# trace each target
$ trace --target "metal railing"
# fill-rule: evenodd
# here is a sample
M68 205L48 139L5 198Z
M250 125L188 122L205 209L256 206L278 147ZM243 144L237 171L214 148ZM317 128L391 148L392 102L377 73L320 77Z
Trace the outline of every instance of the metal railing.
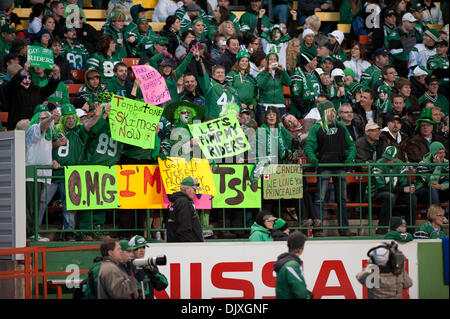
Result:
M418 167L420 163L371 163L353 164L339 164L338 168L345 171L341 174L318 174L312 164L301 164L304 171L304 194L311 196L313 205L310 210L314 209L314 203L317 187L321 190L323 177L345 177L347 195L345 199L345 207L348 213L347 218L352 224L342 226L342 211L343 207L336 198L327 203L327 196L319 197L326 199L315 203L320 209L324 208L324 214L320 217L321 227L302 226L302 223L313 211L302 211L302 201L306 199L297 199L296 205L297 221L288 219L289 228L307 231L312 229L328 232L327 239L334 236L333 231L346 229L359 231L354 235L365 239L373 237L375 228L388 229L389 226L378 226L376 222L381 204L375 203L372 195L373 181L373 167L395 166ZM145 209L147 210L134 210L134 227L128 228L119 228L116 219L121 210L115 210L106 213L108 228L95 228L93 221L93 215L91 211L91 229L75 229L75 232L82 234L93 233L110 233L115 232L142 233L147 239L151 239L151 233L159 232L163 234L165 229L162 223L165 210ZM209 211L200 209L200 217L204 230L240 232L242 239L249 236L250 228L259 209L245 209L213 208ZM49 210L46 206L44 227L39 227L39 214L34 213L34 228L33 233L36 240L38 233L59 233L74 232L74 230L49 229ZM286 218L283 209L292 205L293 201L281 200L263 200L263 205L271 205L273 213L278 217ZM33 177L35 186L38 178L49 178L56 182L60 182L65 178L61 176L38 176L38 169L49 169L48 165L27 167L27 178ZM401 214L405 216L409 215L408 220L413 220L411 205L396 205L390 201L389 219L394 215L392 211L410 206L408 211ZM33 202L34 212L39 212L40 196L37 191L37 187L34 187ZM155 217L160 219L161 224L160 228L152 228L151 221ZM410 185L419 174L407 172L407 176ZM320 164L317 168L325 169L330 168L336 169L336 164ZM399 178L399 174L378 174L385 178ZM448 163L432 163L430 167L441 166L448 167ZM420 202L416 208L423 210L429 205ZM210 228L208 223L214 218L218 219L214 227ZM237 214L242 216L230 220L230 216ZM413 230L417 225L410 223L408 227ZM409 203L411 204L413 194L409 193ZM333 222L331 210L335 211L335 217ZM428 203L431 203L431 191L429 197ZM329 187L337 187L332 183L330 183ZM343 188L339 187L339 195ZM448 207L448 203L440 204ZM339 178L339 184L343 181ZM416 216L421 213L417 211ZM162 241L165 236L161 236Z

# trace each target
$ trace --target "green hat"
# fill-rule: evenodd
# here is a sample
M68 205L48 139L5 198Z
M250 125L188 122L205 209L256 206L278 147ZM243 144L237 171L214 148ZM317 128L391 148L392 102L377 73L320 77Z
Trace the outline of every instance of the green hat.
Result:
M417 126L416 125L416 130L418 130L420 126L420 122L426 122L432 124L433 124L434 128L436 128L437 124L437 122L433 121L432 118L432 109L430 108L424 108L421 112L419 119L416 120Z
M34 114L41 113L39 112L47 111L47 112L49 111L47 106L43 104L38 104L40 105L37 105L34 111Z
M283 231L288 228L287 222L284 220L280 218L278 218L274 223L273 228L276 230L281 230Z
M61 115L63 116L67 115L71 115L75 114L76 116L76 111L75 107L71 104L67 103L67 104L62 105L61 110Z
M332 62L334 62L334 59L330 56L324 56L323 58L322 56L321 62L323 62L328 59Z
M126 14L123 12L119 10L112 10L109 16L109 20L112 21L126 21Z
M119 242L120 246L123 251L131 251L129 244L127 240L120 240Z
M269 29L269 33L271 33L276 29L278 29L282 34L282 29L280 25L276 24L272 25Z
M180 185L193 187L194 189L198 190L202 190L202 189L199 185L198 181L194 178L189 176L183 179Z
M161 45L168 45L168 41L167 37L163 36L162 36L158 37L158 38L155 43Z
M390 87L387 85L382 85L380 86L379 86L377 90L379 92L377 93L383 92L388 93L386 94L390 95L392 91L391 87Z
M426 35L432 39L433 41L437 42L439 39L439 31L435 29L431 28L432 29L427 29L424 34L425 35Z
M350 68L345 68L343 71L345 75L349 75L354 79L355 79L355 75L354 71Z
M432 142L429 147L430 149L431 156L434 157L439 150L445 150L445 146L440 142L434 141L436 142Z
M266 56L266 59L268 59L270 55L274 55L278 58L277 59L279 58L277 49L274 47L272 47L269 51Z
M241 51L238 52L236 56L236 60L238 60L242 58L246 58L250 59L250 54L246 51L241 50Z
M392 230L396 230L397 228L403 224L406 224L406 221L402 218L398 216L393 216L391 219L390 225L390 229Z
M357 82L353 82L349 84L349 88L348 90L351 95L354 95L359 90L363 90L364 86Z
M148 20L145 18L139 18L136 20L136 24L138 25L143 22L148 23Z
M334 106L332 102L328 100L323 100L325 101L320 102L318 106L319 113L320 111L321 113L325 111L325 110L330 108L334 108Z
M205 111L203 107L197 104L192 103L185 101L179 101L177 102L173 102L166 106L163 113L164 117L170 122L173 123L175 119L174 118L175 112L180 108L189 108L195 112L193 120L197 119L200 120L203 118L204 114Z
M193 23L191 24L192 26L196 24L196 23L200 21L203 22L203 18L200 17L198 18L191 22Z
M1 32L4 32L8 34L11 34L16 32L15 28L11 25L9 24L4 24L1 28Z
M387 146L383 154L382 153L382 157L388 160L392 160L397 158L399 154L398 149L394 146Z
M141 4L136 4L138 5L133 5L130 9L130 14L133 20L136 20L139 12L144 12L148 10L149 9L145 9Z
M148 247L147 244L147 242L144 237L139 235L134 235L136 236L132 237L128 243L130 252L131 251L133 251L142 247Z

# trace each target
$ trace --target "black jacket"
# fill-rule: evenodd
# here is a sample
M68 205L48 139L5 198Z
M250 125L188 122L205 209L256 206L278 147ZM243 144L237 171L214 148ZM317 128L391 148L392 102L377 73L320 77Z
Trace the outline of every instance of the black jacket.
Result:
M168 40L168 42L167 51L174 56L175 56L175 51L178 46L179 46L179 42L177 34L171 31L170 29L171 28L166 26L159 32L160 36L163 36L167 38Z
M65 81L69 80L74 81L74 79L71 74L70 69L69 61L61 56L60 54L58 57L54 59L54 63L60 67L61 77L61 81Z
M96 46L99 41L100 37L100 34L94 27L84 22L81 28L76 29L77 33L77 38L80 43L84 45L88 52L91 54L95 53L97 51Z
M224 66L225 68L225 73L228 74L231 70L236 61L236 56L233 54L227 49L226 49L223 55L217 60L215 64Z
M50 95L54 93L60 81L50 78L47 85L42 88L32 83L28 89L25 89L21 84L23 78L20 71L18 71L8 84L5 91L7 101L9 110L7 129L11 130L15 129L17 122L22 119L31 119L34 113L34 110L36 106L46 100Z
M200 221L193 201L183 192L180 191L168 196L168 197L172 204L167 215L166 223L167 231L167 242L204 242Z

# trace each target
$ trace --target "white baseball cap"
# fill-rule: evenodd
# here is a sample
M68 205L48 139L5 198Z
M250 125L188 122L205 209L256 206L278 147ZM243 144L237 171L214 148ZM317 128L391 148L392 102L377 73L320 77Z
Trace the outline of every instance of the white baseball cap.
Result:
M311 35L315 35L314 31L310 29L306 28L306 30L305 28L302 34L302 38L305 38L307 36L313 34Z
M325 73L322 68L316 68L315 71L319 76Z
M344 34L343 32L339 30L334 30L336 31L331 32L329 35L335 38L339 44L340 45L341 45L344 39Z
M417 22L417 20L412 14L408 12L409 13L405 13L402 17L402 21L408 21L412 23Z
M331 74L331 78L334 79L334 77L339 76L345 77L345 74L342 69L338 68L336 68L332 70Z
M428 75L428 73L424 68L423 66L418 66L414 69L413 74L413 76L418 77L424 75Z
M84 110L80 109L76 109L76 113L79 118L84 117L82 116L87 116L87 114Z

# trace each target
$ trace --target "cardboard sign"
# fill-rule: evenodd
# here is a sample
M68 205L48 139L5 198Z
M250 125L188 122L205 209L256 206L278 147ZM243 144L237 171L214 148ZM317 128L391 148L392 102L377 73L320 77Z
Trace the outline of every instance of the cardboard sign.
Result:
M263 199L280 199L303 198L303 180L302 167L299 165L277 165L272 164L265 169L263 177Z
M159 107L134 100L115 95L112 96L111 103L111 110L109 115L111 134L112 138L120 142L148 149L154 148L155 140L155 132L161 116L163 112L163 109Z
M180 185L183 179L190 176L197 180L202 190L196 192L202 194L215 195L217 192L214 183L209 163L206 159L192 158L190 162L186 162L185 158L167 157L167 160L163 161L159 158L158 158L161 174L165 189L167 194L172 194L180 190Z
M199 145L203 153L207 159L224 158L234 156L243 153L249 149L249 145L246 137L235 115L227 115L220 118L198 124L188 125L193 137L199 140Z
M171 100L170 94L165 81L161 74L157 70L152 67L148 65L140 65L131 67L135 75L135 77L141 80L140 86L145 102L149 104L158 105L167 102Z
M65 177L66 199L67 210L113 209L118 207L119 201L117 186L116 169L115 165L111 167L105 166L69 166L65 168Z
M213 196L212 203L212 208L261 208L261 180L250 185L246 182L249 182L252 165L219 165L213 169L213 176L215 185L218 192L217 195Z
M27 59L32 67L35 67L47 69L53 70L52 69L54 65L54 59L53 50L38 46L29 46L31 45L27 46Z
M163 186L161 178L160 170L158 165L116 165L119 201L120 209L164 209L163 192Z

